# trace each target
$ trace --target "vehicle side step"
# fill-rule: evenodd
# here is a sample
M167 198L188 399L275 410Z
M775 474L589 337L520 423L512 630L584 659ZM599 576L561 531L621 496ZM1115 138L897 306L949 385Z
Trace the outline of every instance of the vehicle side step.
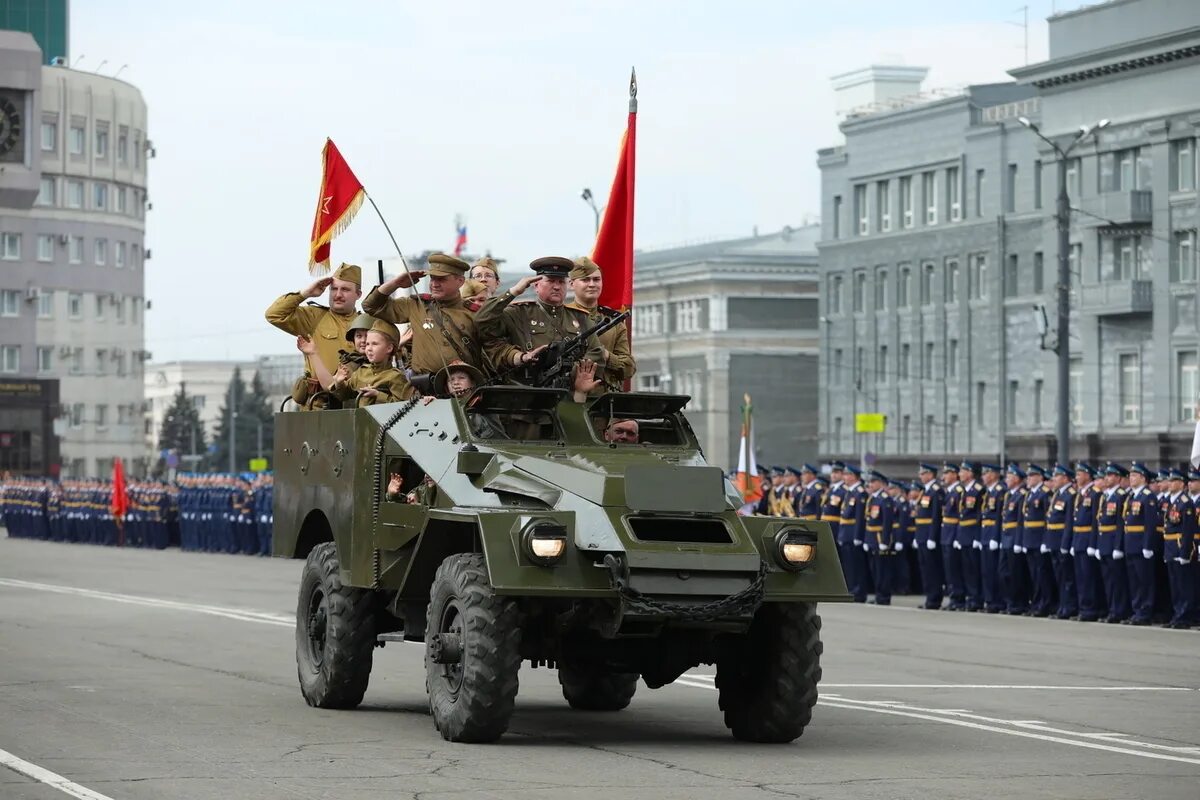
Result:
M395 632L381 633L377 635L376 641L381 644L387 642L405 642L404 634L401 630Z

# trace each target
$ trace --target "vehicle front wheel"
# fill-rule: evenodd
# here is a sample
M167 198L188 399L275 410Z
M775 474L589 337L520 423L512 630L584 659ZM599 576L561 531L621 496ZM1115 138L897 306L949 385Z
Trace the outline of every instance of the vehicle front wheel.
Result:
M571 707L578 710L601 711L618 711L627 707L635 693L639 676L634 673L615 673L594 665L563 663L557 671L563 695Z
M768 603L759 608L747 634L717 660L716 683L719 707L724 713L724 721L734 737L743 740L764 743L788 743L799 737L810 720L817 700L817 687L821 677L820 657L822 649L819 632L822 624L814 603L775 604Z
M458 554L447 557L438 568L431 589L427 614L425 664L431 714L438 732L448 741L481 743L495 741L505 732L514 709L518 686L521 629L518 608L512 600L496 596L489 582L484 557L480 554Z
M302 693L309 705L321 708L349 709L360 705L368 685L376 637L375 598L371 591L344 586L341 582L336 547L333 543L321 543L310 552L302 575L297 609L296 644L298 677Z

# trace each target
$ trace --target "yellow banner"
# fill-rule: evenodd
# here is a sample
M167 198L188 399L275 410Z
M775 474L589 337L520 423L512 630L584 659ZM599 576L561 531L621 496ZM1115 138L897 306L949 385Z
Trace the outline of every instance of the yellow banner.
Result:
M857 413L855 416L855 429L857 433L881 433L885 432L886 424L886 415L879 413Z

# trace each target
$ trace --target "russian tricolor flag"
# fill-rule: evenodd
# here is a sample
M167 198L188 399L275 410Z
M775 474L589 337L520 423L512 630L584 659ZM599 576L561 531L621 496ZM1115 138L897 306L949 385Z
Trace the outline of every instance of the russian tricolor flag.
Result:
M461 256L466 248L468 239L467 234L467 228L465 222L461 216L456 218L456 237L454 251L454 256Z

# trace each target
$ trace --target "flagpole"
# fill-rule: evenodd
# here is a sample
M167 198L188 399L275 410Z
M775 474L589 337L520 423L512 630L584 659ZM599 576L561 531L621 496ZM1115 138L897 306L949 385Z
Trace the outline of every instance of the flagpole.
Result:
M416 282L413 278L408 266L404 255L386 220L374 200L364 188L363 193L380 219L400 258L403 270L409 278L410 285L415 292L416 290ZM379 269L380 271L380 283L384 283L382 269L382 261L380 261Z
M751 448L752 419L751 414L751 399L747 392L744 396L743 426L744 430L743 443L743 454L745 469L743 480L743 500L750 492L750 483L752 479L751 470L751 460L750 456Z

